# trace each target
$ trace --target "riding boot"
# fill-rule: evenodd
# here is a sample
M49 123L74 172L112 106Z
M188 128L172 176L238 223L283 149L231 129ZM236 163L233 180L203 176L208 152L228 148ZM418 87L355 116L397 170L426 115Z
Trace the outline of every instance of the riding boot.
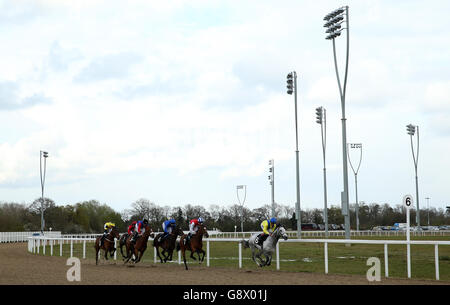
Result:
M190 241L191 235L191 233L188 233L186 240L186 245L188 245Z
M261 246L261 250L262 249L264 241L265 241L265 234L262 234L258 236L258 241L257 243Z

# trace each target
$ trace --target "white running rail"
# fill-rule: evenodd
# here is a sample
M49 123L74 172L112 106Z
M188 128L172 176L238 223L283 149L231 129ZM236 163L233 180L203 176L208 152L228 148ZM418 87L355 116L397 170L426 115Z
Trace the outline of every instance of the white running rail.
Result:
M289 239L285 241L281 239L276 247L275 262L276 260L276 270L280 269L279 243L322 243L324 246L324 271L328 275L328 244L361 244L384 245L385 278L389 277L388 245L408 245L408 241L398 240L356 240L334 239ZM45 253L46 246L50 246L50 255L53 255L53 248L59 246L59 251L61 257L63 253L63 244L70 244L70 257L73 257L73 247L74 243L83 243L83 259L86 259L86 242L93 242L96 238L55 238L43 236L33 236L28 238L28 251L32 253ZM238 238L205 238L206 246L206 265L210 267L210 242L236 242L237 246L239 262L237 267L242 268L242 239ZM439 246L450 246L450 241L409 241L409 245L434 245L435 261L435 274L436 280L440 280L439 271ZM407 264L410 270L411 263L410 254L407 258ZM156 249L154 247L154 263L157 263ZM178 251L178 264L181 264L181 258L180 251ZM149 237L149 243L154 239ZM117 259L116 255L117 250L114 255L114 259ZM118 245L118 241L116 239L116 249Z
M0 243L24 242L27 242L29 237L33 236L34 235L40 235L41 233L40 231L36 231L34 232L0 232ZM57 231L43 231L44 235L50 237L61 237L61 232Z

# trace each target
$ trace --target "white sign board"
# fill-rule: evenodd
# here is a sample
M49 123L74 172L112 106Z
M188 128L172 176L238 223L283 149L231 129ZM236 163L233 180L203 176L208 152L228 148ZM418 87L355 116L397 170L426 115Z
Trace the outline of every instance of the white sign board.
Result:
M403 198L403 202L404 206L408 209L410 209L413 204L413 197L410 195L405 195Z

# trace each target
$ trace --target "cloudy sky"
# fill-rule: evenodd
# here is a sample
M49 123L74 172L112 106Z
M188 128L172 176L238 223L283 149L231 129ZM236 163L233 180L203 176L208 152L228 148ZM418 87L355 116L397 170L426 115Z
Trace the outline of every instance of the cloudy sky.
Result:
M323 208L322 151L319 126L315 121L315 107L322 106L327 109L327 172L329 205L338 205L343 187L342 163L341 108L333 61L332 44L325 37L322 18L329 12L343 5L350 5L350 54L346 109L348 143L362 143L362 161L358 176L358 192L360 201L399 204L405 193L415 195L414 167L409 137L405 126L410 123L419 126L420 141L418 171L420 206L426 206L426 196L433 207L450 206L450 72L449 1L215 1L211 0L167 1L0 1L0 171L0 200L27 203L40 196L39 150L48 150L45 195L62 205L95 198L121 212L139 198L146 198L160 205L211 204L228 205L237 203L236 185L247 184L246 205L252 209L271 202L271 193L268 178L268 159L275 159L275 201L293 206L296 199L295 178L295 129L293 96L286 94L286 74L294 69L298 75L298 95L301 207ZM339 65L342 69L345 53L345 35L337 39ZM349 166L350 201L355 202L354 175Z

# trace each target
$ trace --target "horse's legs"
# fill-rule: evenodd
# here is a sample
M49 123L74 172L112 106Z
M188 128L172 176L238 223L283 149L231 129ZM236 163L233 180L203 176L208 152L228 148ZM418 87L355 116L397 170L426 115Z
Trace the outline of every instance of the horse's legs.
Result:
M130 260L132 256L131 251L128 247L127 250L127 255L124 259L124 264L125 264Z
M272 258L270 254L266 253L264 253L265 260L264 262L264 266L269 266L271 262Z
M252 254L252 258L254 262L258 265L258 263L256 261L255 256L255 252L254 248L251 248Z
M263 267L263 262L261 257L261 253L260 251L256 252L255 253L255 248L252 248L253 259L255 262L259 267Z
M164 257L164 263L167 262L168 257L169 257L168 253L166 249L163 249L162 253Z
M206 253L203 249L199 249L198 251L199 259L199 263L203 262L204 261L205 253ZM200 254L201 252L202 256L200 258Z
M186 260L186 256L185 253L186 249L183 247L182 246L181 250L183 257L185 268L187 271L188 269Z
M133 250L134 259L133 257L132 262L133 260L134 264L139 256L139 254L138 249L137 251L135 247Z
M136 258L134 262L135 264L138 263L140 261L143 255L143 253L141 250L139 253L138 251L137 260Z
M125 258L125 257L123 253L123 249L124 243L120 242L120 251L123 258L124 260Z
M194 254L195 252L196 254L197 250L192 249L192 246L191 248L191 253L190 257L195 260L198 260L193 256Z
M103 248L104 252L104 256L105 260L108 260L107 256L108 252L106 248L106 247Z
M96 260L96 265L98 265L98 255L99 249L97 241L95 246Z
M163 262L163 260L160 254L159 247L160 246L156 246L157 254L157 255L159 258L161 262L162 264Z

